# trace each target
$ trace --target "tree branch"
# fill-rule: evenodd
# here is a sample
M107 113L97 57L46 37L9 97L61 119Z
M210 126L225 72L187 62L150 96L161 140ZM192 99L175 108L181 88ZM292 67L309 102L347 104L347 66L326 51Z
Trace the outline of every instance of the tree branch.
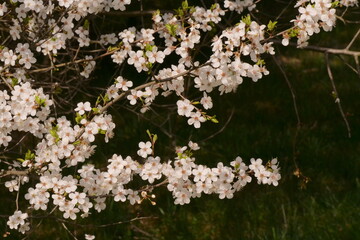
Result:
M343 110L341 103L336 86L334 80L330 65L328 53L325 53L325 58L327 69L328 74L331 84L332 84L333 92L336 98L335 101L337 104L342 117L345 123L347 130L349 139L350 137L351 139L351 129L346 116Z

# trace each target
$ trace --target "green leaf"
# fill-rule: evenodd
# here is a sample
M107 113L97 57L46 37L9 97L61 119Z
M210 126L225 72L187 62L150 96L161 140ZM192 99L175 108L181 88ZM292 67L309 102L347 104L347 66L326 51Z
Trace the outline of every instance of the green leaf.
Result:
M268 30L270 31L274 30L275 26L276 28L277 21L272 22L271 20L270 20L267 26Z
M13 87L18 84L18 79L13 77L12 79L11 77L11 84Z
M265 61L262 59L261 59L257 61L256 65L263 66L261 65L265 65Z
M110 46L107 48L108 53L109 52L110 52L118 50L118 47Z
M151 140L151 132L148 130L146 130L146 132L148 135Z
M23 24L26 25L29 23L32 18L26 17L27 18L23 19Z
M186 0L182 2L182 7L185 11L186 10L189 8L188 3L188 1Z
M153 64L149 62L147 64L146 62L146 67L149 69L148 74L150 75L152 73L151 68L152 70Z
M45 101L46 103L46 99L43 99L38 96L35 96L35 101L38 106L46 106Z
M10 0L10 4L14 5L12 6L17 6L18 4L18 3L11 0Z
M153 51L154 45L146 44L145 48L145 52L148 51L150 51L151 53L152 49Z
M77 115L75 119L75 120L78 125L81 121L81 120L85 118L86 117L82 116L78 113L75 115Z
M89 30L89 26L90 24L88 20L86 19L85 19L83 27L85 30Z
M210 10L213 10L217 8L219 6L217 5L219 4L215 3L211 5Z
M247 15L243 17L242 17L241 21L245 23L246 25L250 25L251 23L251 17L249 14Z
M25 155L25 160L31 160L35 158L35 154L30 151L32 150L28 150Z
M155 11L154 11L152 15L155 16L160 15L160 10L159 9Z
M97 108L92 108L92 111L96 114L100 113L99 112L99 109Z
M334 1L333 3L332 1L331 7L334 8L338 6L339 6L340 2L341 1Z
M209 119L214 123L218 123L220 122L216 119L216 115L215 115Z
M299 29L295 28L294 29L290 29L288 32L288 34L290 37L294 37L298 36L299 32Z
M185 155L184 158L189 157L191 157L193 154L191 150L189 149L185 151Z
M105 96L103 98L103 103L105 104L110 100L107 94L105 94Z
M178 17L183 17L184 16L184 12L183 9L179 8L177 9L175 9L176 15L180 16Z
M166 24L165 26L168 31L169 32L171 36L175 37L176 35L176 33L177 25L171 24Z
M96 101L95 106L97 106L100 102L102 98L101 94L100 97L99 95ZM117 82L117 80L115 80L115 85Z
M53 136L54 137L56 142L57 142L61 139L60 138L57 132L58 130L58 126L54 126L50 131L51 136Z

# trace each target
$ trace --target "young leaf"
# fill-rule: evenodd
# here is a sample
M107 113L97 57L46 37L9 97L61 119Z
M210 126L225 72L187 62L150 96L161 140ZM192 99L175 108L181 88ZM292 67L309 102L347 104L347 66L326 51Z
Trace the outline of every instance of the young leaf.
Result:
M177 25L171 24L166 24L165 26L168 31L169 31L170 35L172 35L174 38L176 35L176 33Z
M250 25L251 23L251 17L249 14L247 15L243 17L242 17L241 21L245 23L246 25Z
M270 20L267 26L268 30L270 31L274 30L275 26L276 28L277 21L272 22L271 20Z
M182 8L185 10L189 9L188 8L188 4L187 0L186 0L182 2Z

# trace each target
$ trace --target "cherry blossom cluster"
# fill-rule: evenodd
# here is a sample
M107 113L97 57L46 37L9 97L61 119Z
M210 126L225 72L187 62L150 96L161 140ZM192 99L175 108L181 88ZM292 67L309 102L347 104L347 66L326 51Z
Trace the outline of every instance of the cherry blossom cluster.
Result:
M132 27L124 30L118 34L119 40L122 44L119 50L115 51L112 56L114 63L122 64L126 58L129 65L134 65L138 72L148 71L157 63L163 63L165 57L176 51L174 53L182 58L178 62L188 67L192 66L190 52L200 41L200 30L204 31L208 31L212 29L210 22L213 24L220 22L221 18L225 13L221 8L219 4L215 4L210 10L200 7L195 7L192 12L187 7L183 11L189 11L188 15L184 21L184 15L175 15L171 13L160 15L160 12L156 12L153 17L154 24L153 29L142 29L139 31ZM154 41L156 37L163 39L165 48L162 52ZM177 69L183 66L173 66ZM114 43L117 38L113 35Z
M32 89L29 81L24 83L20 83L14 86L9 95L6 90L0 91L0 146L2 145L6 147L12 139L11 132L18 131L28 132L40 138L47 132L47 126L49 123L48 119L50 112L50 106L54 103L49 98L49 96L44 93L42 88ZM19 79L14 78L13 81L18 81Z
M89 78L90 75L95 68L96 64L96 62L92 60L94 58L91 56L86 56L85 59L87 60L85 64L84 68L82 72L80 72L80 75L86 78Z
M146 111L162 89L162 95L167 96L173 92L180 96L184 90L184 75L192 74L195 87L202 91L210 92L217 87L221 93L228 93L236 90L239 84L243 83L243 77L248 77L256 81L269 73L265 67L261 58L261 54L275 54L272 43L262 43L265 37L265 25L260 25L253 21L242 21L235 27L224 30L221 35L213 39L213 53L210 57L208 62L199 67L200 62L193 60L190 52L201 39L201 31L208 31L212 29L211 23L218 23L225 12L221 9L219 4L216 4L209 10L196 6L193 11L189 11L190 17L184 22L182 16L169 13L161 15L157 12L153 15L154 29L143 29L139 31L133 28L126 29L118 34L123 45L112 54L113 61L122 65L127 58L128 65L134 65L138 72L150 70L155 63L162 63L167 55L174 53L180 57L178 65L173 65L169 68L160 69L157 75L153 78L154 84L147 88L145 92L132 90L128 97L131 105L135 105L138 99L144 99L142 112ZM186 112L178 111L179 115L190 117L188 123L199 129L200 123L210 119L204 112L199 110L192 112L194 108L189 105L189 101L178 100L178 108L184 107L191 110ZM165 50L161 51L158 47L154 45L155 32L160 39L164 38ZM210 109L212 105L211 99L205 92L201 102L205 109ZM165 78L170 80L160 84ZM111 92L116 88L112 85ZM136 52L134 47L139 48ZM247 61L250 56L250 63Z
M235 11L240 14L245 10L243 9L253 10L256 6L256 4L254 2L254 0L243 0L245 1L237 0L233 1L225 0L224 3L224 8L228 8L231 11Z
M162 162L160 157L146 156L151 153L144 149L151 149L150 142L145 143L139 142L139 153L145 160L144 164L129 157L124 158L115 154L108 160L107 171L98 170L91 164L85 164L77 171L79 175L75 176L69 175L62 175L62 167L55 163L54 159L56 156L52 157L51 163L41 169L39 182L34 187L30 187L24 197L29 201L30 209L46 211L50 203L60 211L65 219L69 218L75 220L78 216L87 217L91 212L91 208L101 213L106 207L105 199L109 197L122 202L129 201L130 204L137 204L150 196L154 200L154 195L149 195L153 189L144 187L134 191L126 186L138 175L143 180L151 184L165 176L168 190L172 192L175 204L188 204L191 198L200 197L202 193L207 194L217 193L220 199L227 198L232 198L234 193L252 181L252 175L257 179L258 184L270 184L277 186L280 179L278 164L276 158L264 166L261 159L251 159L251 163L248 167L239 156L227 167L220 163L214 168L195 164L195 158L191 157L193 150L200 149L196 143L189 142L189 150L187 146L177 149L177 156L174 161ZM18 225L24 225L28 214L17 211L9 219L8 226L17 229ZM25 225L22 229L29 226Z
M289 38L297 36L297 45L300 47L308 45L308 41L313 34L319 33L322 28L325 31L331 31L335 25L336 21L336 8L339 4L346 7L358 5L358 0L343 0L339 1L325 0L299 0L295 6L298 8L299 15L293 20L294 24L294 28L284 33L282 43L286 47L289 43Z
M17 46L14 51L5 47L1 49L0 50L0 61L4 62L4 65L8 67L11 66L15 66L16 62L17 63L21 65L27 69L30 69L32 65L36 62L36 58L34 58L34 54L29 50L29 44L27 43L23 44L18 42Z
M29 230L30 230L29 222L25 221L28 219L28 215L27 213L23 213L20 211L15 211L13 215L10 216L8 221L7 224L8 225L10 229L17 229L20 231L18 232L24 233Z
M351 7L358 6L359 3L358 0L340 0L339 3L344 6L347 7Z
M123 1L114 0L110 1L106 0L63 0L54 1L32 0L17 0L12 2L15 4L7 3L0 4L0 16L4 16L7 12L7 17L12 19L8 22L10 30L9 33L13 40L19 40L24 36L36 43L36 50L46 55L53 54L57 54L59 50L66 49L68 42L75 37L75 32L78 36L77 37L80 47L89 46L90 40L88 37L88 29L81 26L74 30L75 23L90 14L95 14L104 11L117 10L124 11L131 2L130 0L121 0ZM13 56L10 49L9 54L5 59L9 59L11 65L14 65ZM60 12L64 12L59 19L53 18ZM111 37L109 42L105 41L106 35L101 39L106 43L112 43ZM28 57L31 59L22 61L33 61L31 53ZM28 63L25 68L31 68ZM26 20L30 24L23 24ZM23 55L21 59L26 59ZM47 30L43 28L47 26Z
M257 180L258 184L267 184L277 186L280 179L279 169L277 163L277 159L273 159L267 166L262 165L262 159L251 159L251 163L248 167L239 156L231 163L231 167L224 166L220 161L215 168L210 168L206 166L195 164L195 159L188 156L185 152L180 152L172 165L169 163L164 166L163 174L168 178L168 183L167 187L169 191L171 191L175 200L175 204L188 204L191 198L200 197L202 193L207 194L218 194L220 199L229 198L233 198L234 193L240 190L252 180L250 173L254 173L254 175Z

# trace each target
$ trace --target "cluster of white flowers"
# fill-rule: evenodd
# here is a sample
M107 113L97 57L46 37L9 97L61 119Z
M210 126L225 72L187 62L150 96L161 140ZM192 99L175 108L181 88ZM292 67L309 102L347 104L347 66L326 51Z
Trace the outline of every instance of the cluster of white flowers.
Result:
M36 62L36 58L34 58L34 55L29 48L29 44L27 43L24 44L18 43L16 48L15 51L11 50L6 47L2 49L0 49L0 61L4 62L5 67L6 66L15 66L16 63L20 63L19 64L24 66L26 69L30 69L32 65ZM18 53L19 55L15 54Z
M331 31L335 25L336 21L336 8L338 4L343 5L347 7L354 6L358 4L358 0L344 0L340 1L326 0L299 0L295 6L298 8L299 14L293 21L294 23L294 28L284 33L282 43L286 47L289 43L289 38L297 36L297 46L302 47L308 45L308 41L313 34L319 33L321 28L325 31Z
M144 197L140 190L131 190L125 186L137 175L151 184L165 176L168 180L167 185L168 190L172 192L176 204L188 204L191 198L200 197L201 193L210 194L219 194L220 199L233 197L234 192L238 191L252 180L251 176L255 176L259 184L271 184L277 186L280 175L277 160L273 160L264 166L261 159L251 159L251 164L247 167L239 156L231 163L231 167L227 167L220 163L214 168L195 164L195 158L190 157L192 151L199 149L198 144L189 142L189 151L186 146L178 149L176 158L172 161L161 163L160 157L147 157L152 151L150 142L139 142L140 149L138 153L141 157L146 158L145 164L141 164L130 157L125 158L115 154L108 161L107 171L101 171L90 164L85 164L78 171L79 175L75 179L72 175L62 176L60 164L49 163L47 168L43 167L40 179L34 188L29 188L25 197L29 202L31 207L36 210L46 210L50 202L59 208L65 218L76 219L78 215L85 218L89 215L92 208L99 212L106 208L105 197L113 197L115 201L128 201L132 204L140 203Z
M20 211L15 211L13 215L10 216L8 221L7 224L8 225L10 229L17 229L20 231L18 232L24 233L30 229L29 224L29 222L24 221L28 218L28 214L27 213L23 213Z
M74 32L79 36L77 40L78 40L79 44L79 47L89 46L90 44L90 38L88 37L89 35L89 31L85 29L81 26Z
M48 117L50 113L50 107L53 103L49 98L49 96L44 94L42 88L36 89L32 89L29 82L25 82L14 86L13 90L11 90L11 95L8 94L6 90L0 91L0 145L7 146L12 139L11 132L16 131L20 131L32 133L35 137L42 137L47 131L47 126L49 123Z
M194 125L195 128L200 128L202 122L205 122L206 119L200 111L194 107L192 103L187 99L183 100L178 100L177 103L178 111L177 111L180 116L184 116L189 117L188 122L189 125ZM196 111L193 112L194 108ZM207 106L208 108L208 105L204 105Z
M248 168L239 156L231 163L231 167L224 166L222 162L218 163L216 168L211 168L201 165L197 165L194 158L189 157L185 154L180 153L178 157L175 158L173 166L169 163L163 166L163 174L167 177L169 182L167 186L168 190L172 192L175 199L175 204L188 204L191 198L200 197L202 193L209 194L213 193L218 194L220 199L229 198L233 198L233 194L237 191L241 190L244 186L252 180L249 169L254 172L259 184L272 184L277 187L279 178L281 178L278 169L277 160L273 159L270 166L262 166L262 159L251 159L251 164ZM255 168L254 164L255 162L259 163Z
M251 11L252 10L256 7L256 3L255 5L254 0L243 0L245 1L237 0L233 1L225 0L224 3L224 7L229 9L231 11L235 11L241 14L246 8Z
M105 34L100 36L100 43L106 46L107 45L111 44L115 44L118 40L118 39L115 34L116 33L113 33L109 34Z
M339 0L340 4L346 7L351 7L358 6L358 2L359 4L358 0L340 0L340 2Z
M95 68L96 64L96 62L92 60L94 58L91 56L86 56L85 59L88 60L84 67L84 70L79 74L81 75L85 77L85 78L89 78L89 77L91 73Z
M14 41L21 38L20 33L38 44L36 50L46 55L53 53L56 54L61 49L66 49L67 40L72 39L75 35L75 31L79 35L78 39L80 47L89 46L90 40L88 37L88 31L81 26L74 30L75 23L90 14L95 14L104 11L109 11L112 9L124 11L126 9L125 6L130 4L131 0L124 0L120 1L116 0L111 1L105 0L62 0L54 1L32 0L16 0L14 5L15 9L8 14L12 17L12 25L10 25L10 35ZM112 34L101 36L100 41L105 44L114 43L116 40ZM0 16L3 16L9 10L5 2L0 5ZM66 12L58 19L54 18L57 14L59 10ZM25 20L29 21L29 24L22 24ZM43 28L48 25L48 30ZM30 54L30 63L32 59ZM28 68L30 65L24 65ZM22 59L26 58L22 55ZM12 56L11 52L8 53Z
M26 69L30 69L32 65L32 64L36 63L36 58L32 57L35 55L29 50L29 44L27 43L23 44L19 43L17 45L16 52L20 54L21 57L19 61L19 64L24 65L24 66Z

